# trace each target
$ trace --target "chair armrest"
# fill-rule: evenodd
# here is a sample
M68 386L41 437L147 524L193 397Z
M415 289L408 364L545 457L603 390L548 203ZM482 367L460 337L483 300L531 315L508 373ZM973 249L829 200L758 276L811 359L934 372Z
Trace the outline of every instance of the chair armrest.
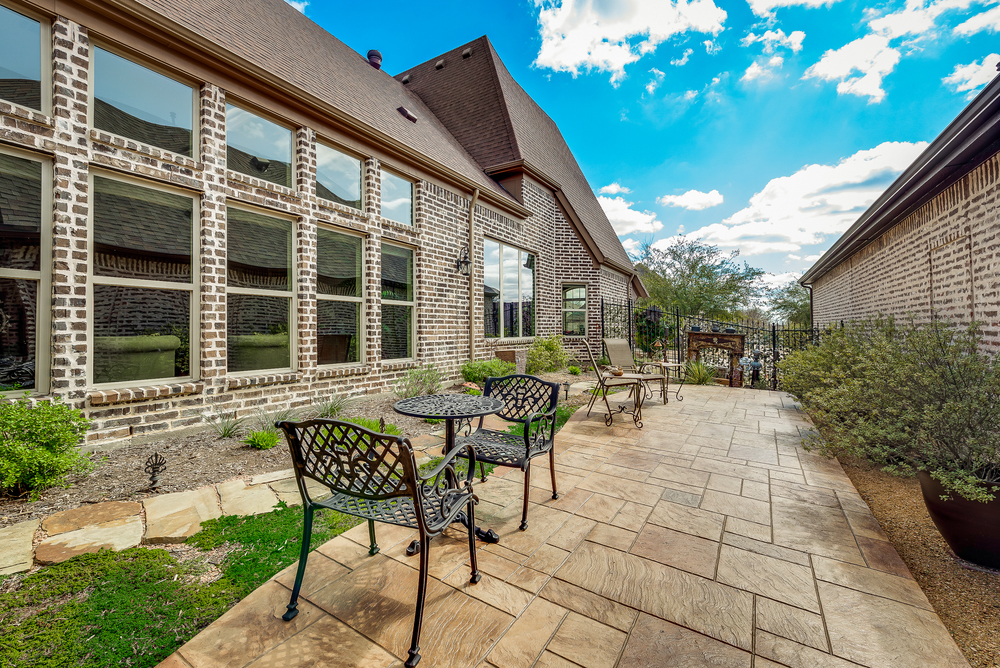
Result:
M541 413L532 413L525 419L524 426L524 439L526 448L526 452L530 451L531 447L544 440L544 432L547 428L554 437L554 432L556 409L555 407L550 411ZM532 423L538 422L537 431L533 439L532 435Z
M421 484L433 481L435 487L440 481L440 476L447 471L450 471L457 481L457 475L454 468L455 461L464 451L468 451L468 459L469 463L466 475L466 482L470 484L474 477L475 463L476 461L475 450L471 443L460 443L449 453L444 458L433 470L423 475L418 472L417 477L417 482Z

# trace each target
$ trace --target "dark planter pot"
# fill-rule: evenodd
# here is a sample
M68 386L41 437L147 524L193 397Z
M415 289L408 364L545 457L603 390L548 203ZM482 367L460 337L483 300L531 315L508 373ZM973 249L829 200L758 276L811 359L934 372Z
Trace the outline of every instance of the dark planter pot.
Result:
M940 499L944 492L943 487L926 472L919 472L918 476L926 506L934 523L945 540L958 557L974 564L1000 570L1000 496L987 503L969 501L955 494L947 502Z

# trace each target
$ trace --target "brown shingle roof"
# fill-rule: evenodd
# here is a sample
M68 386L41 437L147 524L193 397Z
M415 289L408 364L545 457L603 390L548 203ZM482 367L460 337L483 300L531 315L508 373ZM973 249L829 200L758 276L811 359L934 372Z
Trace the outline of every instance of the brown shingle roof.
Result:
M364 58L282 0L135 0L138 4L194 33L252 65L272 74L311 96L325 102L378 132L391 137L478 185L512 202L512 198L487 175L418 97L384 71L373 69ZM416 124L407 120L396 110L404 106L418 117Z
M396 79L411 76L407 86L420 97L487 172L493 167L523 159L558 185L606 260L623 269L631 270L632 263L557 126L512 77L497 54L488 38L484 36L397 75ZM438 70L436 66L441 59L445 61L444 67ZM461 57L467 49L473 50L468 58Z

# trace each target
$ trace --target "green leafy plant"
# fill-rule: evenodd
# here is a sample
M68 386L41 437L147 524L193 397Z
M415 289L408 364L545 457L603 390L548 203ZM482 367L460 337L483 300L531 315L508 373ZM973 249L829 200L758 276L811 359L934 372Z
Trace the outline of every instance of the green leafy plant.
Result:
M314 413L316 417L323 418L336 419L353 403L353 399L333 392L315 404Z
M378 419L370 418L362 418L352 418L348 421L371 431L391 435L402 435L402 430L394 424L390 423L386 423L381 427Z
M553 372L558 371L566 366L569 356L562 344L562 335L554 335L549 337L537 337L528 350L527 357L526 372L531 374L542 372Z
M281 437L279 433L275 428L251 432L242 442L254 449L265 450L275 447L280 441Z
M35 497L39 491L58 485L64 485L67 475L87 472L92 466L91 461L77 447L90 425L90 421L77 410L65 404L58 398L52 401L39 401L34 406L26 393L22 398L0 404L0 493L18 496L30 493Z
M431 425L435 425L443 423L445 421L442 419L426 418L425 417L424 422Z
M467 388L465 392L467 394L477 396L481 396L482 394L482 390L475 388Z
M569 366L568 368L568 372L572 375L576 376L581 374L581 369L577 366Z
M995 409L1000 401L1000 358L981 353L982 335L977 325L957 327L940 318L919 325L912 318L901 324L889 318L873 318L828 331L815 346L791 354L779 364L784 389L801 402L821 432L820 449L830 454L847 453L881 466L888 472L905 475L924 470L940 482L948 495L957 494L969 500L989 501L1000 491L1000 413Z
M482 387L485 383L486 378L491 377L500 377L513 374L516 370L515 364L496 358L485 360L471 360L462 364L461 369L461 375L466 382L474 383Z
M700 361L689 361L685 367L686 381L688 384L699 385L710 385L715 383L716 373L715 369Z
M242 431L246 419L238 417L235 411L229 412L220 412L207 414L203 417L216 434L218 438L233 438L238 436Z
M427 364L426 366L410 369L396 385L395 392L399 398L408 398L439 393L444 379L444 374L432 364Z

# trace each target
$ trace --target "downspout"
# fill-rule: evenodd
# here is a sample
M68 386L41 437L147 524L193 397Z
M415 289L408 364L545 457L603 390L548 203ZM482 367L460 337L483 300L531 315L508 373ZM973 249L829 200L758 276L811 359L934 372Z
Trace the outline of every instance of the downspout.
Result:
M805 286L809 291L810 320L809 326L812 330L814 327L813 304L813 287L810 283L810 285Z
M475 290L474 271L470 271L469 281L469 359L474 361L475 357ZM469 256L470 260L474 260L475 237L474 230L474 213L480 192L479 188L475 188L469 208L469 235L468 242Z

